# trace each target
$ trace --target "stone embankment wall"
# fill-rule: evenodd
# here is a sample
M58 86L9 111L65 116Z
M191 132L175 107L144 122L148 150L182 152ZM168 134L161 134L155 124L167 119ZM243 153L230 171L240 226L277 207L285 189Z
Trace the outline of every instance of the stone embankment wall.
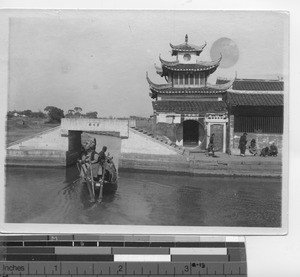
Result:
M135 129L129 128L127 138L123 138L121 142L121 149L119 157L119 170L137 170L159 172L178 174L203 175L230 175L257 176L280 177L282 173L282 162L281 157L269 157L265 158L249 156L245 157L216 153L220 156L216 158L208 157L202 152L194 153L173 147L173 146L157 139L149 134L142 133ZM80 139L81 131L70 131L66 133L58 127L53 129L39 134L27 140L23 140L15 143L7 148L7 152L6 163L9 165L65 167L74 163L78 157L79 153ZM252 137L248 135L248 140Z
M196 158L188 156L170 156L160 155L140 154L134 153L128 154L122 153L119 162L119 170L127 170L156 172L178 174L185 174L195 176L240 176L263 177L282 177L282 162L280 158L266 158L250 157L244 158L237 156L230 156L226 154L223 154L224 156L218 158L206 157L204 153Z
M73 164L79 156L80 152L80 136L81 132L74 132L70 131L68 135L62 135L61 127L58 127L42 132L36 135L10 144L7 149L6 162L7 165L16 165L49 167L64 167Z

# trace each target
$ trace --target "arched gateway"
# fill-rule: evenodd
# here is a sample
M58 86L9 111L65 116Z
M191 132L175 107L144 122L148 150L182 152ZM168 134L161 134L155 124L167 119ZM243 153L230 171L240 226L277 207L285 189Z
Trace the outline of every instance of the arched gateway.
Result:
M205 131L203 125L198 122L199 121L193 120L187 120L182 122L182 132L183 146L191 146L189 147L201 145L205 137Z

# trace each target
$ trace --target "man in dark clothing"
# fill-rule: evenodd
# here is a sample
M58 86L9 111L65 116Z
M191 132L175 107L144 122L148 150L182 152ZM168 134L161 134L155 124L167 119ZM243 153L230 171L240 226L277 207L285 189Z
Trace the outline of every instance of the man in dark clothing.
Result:
M214 156L214 138L215 134L213 133L210 138L208 146L208 156Z
M107 147L105 146L104 145L102 149L99 153L99 157L98 160L100 165L98 173L98 177L99 179L104 177L104 164L106 160L106 156L105 152L107 151Z
M246 148L247 142L247 133L244 133L241 137L239 141L239 143L240 155L244 157L245 155Z

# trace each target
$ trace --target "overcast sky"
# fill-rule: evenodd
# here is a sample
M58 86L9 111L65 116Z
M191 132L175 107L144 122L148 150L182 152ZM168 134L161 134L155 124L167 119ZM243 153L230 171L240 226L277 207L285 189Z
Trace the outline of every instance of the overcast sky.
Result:
M42 111L49 105L58 107L66 111L77 106L82 107L84 113L97 110L99 116L127 116L131 115L148 116L152 114L151 98L149 96L149 87L145 77L147 70L151 79L157 83L165 83L156 73L154 63L160 66L159 55L166 60L175 60L170 54L170 44L182 44L187 33L191 44L201 45L206 41L207 45L198 60L211 60L210 49L214 42L223 37L230 38L236 45L239 50L239 57L236 64L228 68L219 68L209 80L213 84L217 76L231 78L237 73L238 78L269 78L287 74L284 63L287 58L287 18L285 14L266 12L227 12L179 11L88 11L85 12L76 12L45 13L42 17L37 11L37 16L13 17L10 21L8 109Z

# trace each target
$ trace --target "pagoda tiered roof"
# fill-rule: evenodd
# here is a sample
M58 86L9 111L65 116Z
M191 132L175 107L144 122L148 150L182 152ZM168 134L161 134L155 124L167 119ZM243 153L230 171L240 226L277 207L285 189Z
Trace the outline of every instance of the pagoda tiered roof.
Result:
M156 84L151 81L148 75L148 72L146 75L146 78L149 84L150 88L151 89L156 90L158 91L167 89L172 87L172 83L162 84Z
M158 112L162 112L185 113L194 113L199 114L199 111L204 114L208 112L222 112L226 111L226 106L225 102L221 101L181 101L163 100L165 101L160 101L152 102L153 107L154 111Z
M151 92L152 92L151 96L152 98L156 98L158 93L159 94L165 95L170 94L175 94L173 95L183 94L216 94L225 93L232 85L235 79L233 79L224 84L215 84L217 85L207 84L206 86L200 87L172 87L172 83L162 84L156 84L151 81L147 73L146 78L149 84Z
M204 61L197 61L196 63L186 64L179 63L179 61L166 61L159 57L161 64L161 68L156 66L156 72L161 76L168 76L168 72L170 71L177 72L202 72L207 70L208 74L212 74L218 67L222 58L221 56L218 60L208 62Z
M188 43L188 37L186 34L185 39L185 43L177 45L174 45L170 43L170 45L172 49L172 56L177 56L179 52L194 52L197 54L195 55L200 55L200 54L203 50L207 44L206 45L206 41L203 45L199 46L198 46L191 44Z

